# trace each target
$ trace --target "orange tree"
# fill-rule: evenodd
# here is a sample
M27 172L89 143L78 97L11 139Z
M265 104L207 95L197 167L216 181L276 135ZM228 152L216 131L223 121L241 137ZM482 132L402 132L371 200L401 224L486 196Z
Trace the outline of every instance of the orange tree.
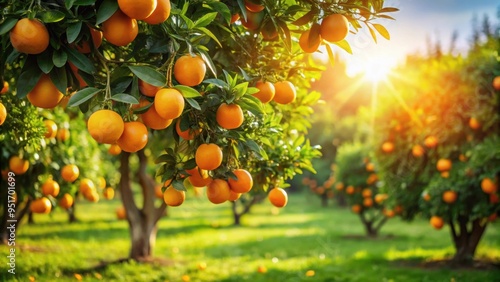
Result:
M386 13L395 12L395 8L383 7L384 1L364 1L354 0L333 4L317 1L184 1L152 0L139 2L107 0L85 1L4 1L6 8L0 30L2 37L2 65L21 65L22 69L16 88L19 99L26 97L34 106L51 109L63 98L67 89L78 90L69 100L68 107L77 107L88 116L88 132L98 143L117 144L123 151L120 156L120 191L130 229L132 245L130 257L136 260L150 256L156 235L156 225L167 204L174 206L185 201L185 179L194 175L207 181L207 198L214 203L225 203L235 189L227 181L239 179L234 170L260 168L255 182L264 190L269 189L269 200L278 207L286 205L286 194L283 189L286 180L305 169L312 169L309 159L319 154L302 135L309 127L308 118L312 112L308 105L315 100L307 94L307 78L311 70L304 59L304 53L314 52L322 43L332 59L331 43L350 51L345 38L350 30L354 32L364 27L387 37L387 32L383 26L371 22L379 17L392 18ZM164 205L154 206L154 183L146 174L148 160L144 150L152 130L164 131L164 153L154 156L158 165L155 175L164 183ZM130 182L135 179L141 183L143 204L141 208L135 203ZM138 154L139 164L135 178L131 175L130 154Z
M387 194L380 193L377 185L378 177L376 173L374 164L368 160L369 151L369 147L358 142L345 143L339 147L335 161L335 168L334 173L336 182L335 186L337 190L345 195L348 203L351 207L352 212L358 214L360 219L364 226L367 236L374 237L378 235L380 229L389 217L394 216L394 212L384 210L383 204L387 198Z
M390 196L388 204L402 209L402 217L410 220L419 213L430 219L430 224L437 230L448 224L456 251L452 262L467 263L472 261L476 248L488 224L488 218L494 219L500 208L497 189L500 170L500 140L499 91L493 87L494 77L500 74L499 64L495 54L499 51L498 37L490 37L487 41L477 46L465 59L448 55L436 58L413 58L400 72L411 85L401 81L393 80L394 89L385 89L391 94L396 88L399 96L386 94L385 106L379 113L376 157L381 177ZM396 104L397 100L404 101L404 107L389 106Z

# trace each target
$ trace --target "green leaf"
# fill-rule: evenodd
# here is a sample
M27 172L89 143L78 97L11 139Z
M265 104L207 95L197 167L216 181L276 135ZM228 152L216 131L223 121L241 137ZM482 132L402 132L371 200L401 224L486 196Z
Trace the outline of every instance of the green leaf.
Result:
M6 34L8 32L15 26L18 20L19 19L13 18L6 18L0 25L0 35Z
M73 107L78 106L84 103L92 98L102 91L103 90L91 87L87 87L87 88L81 90L72 95L69 101L67 106L69 107Z
M352 55L353 53L349 43L344 39L344 40L337 42L333 43L338 46L347 52Z
M134 109L133 113L136 114L142 114L148 111L150 107L151 107L155 104L151 103L149 103L148 105L138 108Z
M201 108L198 102L195 100L191 98L186 98L186 101L194 108L201 111Z
M65 50L68 56L69 61L70 61L80 70L87 73L92 74L96 71L96 70L89 58L75 50L67 47L65 47Z
M75 3L75 5L82 6L87 6L94 5L96 1L97 0L76 0Z
M175 180L174 180L172 184L175 189L179 191L187 191L186 187L184 185L184 179L177 179Z
M38 65L41 70L46 74L50 73L50 72L54 66L52 55L52 50L51 48L47 48L44 52L36 56Z
M335 57L330 44L325 44L327 52L329 57L329 61L332 67L333 66L335 65Z
M50 73L50 77L52 81L57 88L60 92L64 93L66 92L67 84L67 78L66 69L63 67L55 67Z
M203 16L195 21L194 23L194 27L198 27L198 28L207 26L208 25L214 21L217 16L218 13L216 12L211 12L213 13L208 13Z
M169 154L163 154L159 156L155 159L155 164L166 163L170 164L174 164L174 166L176 162L175 157Z
M202 50L199 50L201 56L204 61L208 66L214 76L217 77L217 71L215 65L212 60L210 56L208 55L206 51Z
M395 12L399 11L399 9L394 7L386 7L384 8L383 8L377 11L379 13L384 13Z
M128 66L129 69L140 79L154 86L161 87L163 87L166 83L166 76L155 69L151 67L147 66Z
M17 92L16 96L19 98L24 98L35 86L43 73L41 71L35 64L34 67L29 67L23 70L19 77L16 86L17 84Z
M211 38L221 47L222 47L222 45L219 41L217 37L208 29L204 27L197 27L199 28L195 28L205 34Z
M38 17L45 23L51 23L58 22L64 19L65 18L65 14L63 12L56 10L46 10L37 14Z
M72 8L74 4L75 0L65 0L65 6L67 10L68 8L68 10Z
M60 49L58 50L54 50L52 57L53 64L57 67L63 67L66 63L68 58L67 53Z
M80 33L82 25L82 23L80 20L79 22L73 23L68 25L68 27L66 30L66 34L68 42L69 43L73 43L77 38Z
M190 30L194 28L194 22L183 14L180 15L180 16L182 20L186 23L187 29Z
M297 26L302 26L307 24L316 16L317 12L315 9L313 9L298 19L291 23Z
M98 9L96 17L96 24L98 25L102 23L111 17L118 9L118 4L116 0L104 0Z
M207 79L202 82L205 83L217 86L219 88L227 88L229 87L227 83L225 81L218 79Z
M139 101L133 96L129 94L123 93L118 93L120 94L116 94L111 97L111 100L124 103L131 104L139 104Z
M200 97L201 95L198 91L190 87L182 85L178 85L174 86L174 88L181 92L184 97L187 98L191 98Z
M371 35L375 43L377 43L377 38L374 30L367 22L366 24L367 28L368 28Z
M383 25L379 24L373 24L373 27L378 31L380 35L382 35L385 39L390 40L390 35L386 28Z
M231 12L226 4L225 4L221 2L214 2L216 1L207 3L212 9L220 13L226 21L228 23L230 22L231 16Z

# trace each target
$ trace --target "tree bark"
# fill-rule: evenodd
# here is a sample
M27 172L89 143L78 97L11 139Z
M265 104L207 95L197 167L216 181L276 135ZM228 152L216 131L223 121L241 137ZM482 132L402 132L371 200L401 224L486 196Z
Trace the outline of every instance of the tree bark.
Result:
M328 207L328 198L326 194L326 193L322 195L321 196L321 203L322 207Z
M242 211L238 213L238 200L231 203L232 207L233 219L233 225L237 226L241 225L241 217L246 214L250 212L252 206L258 202L262 199L262 195L253 195L251 200L245 204Z
M486 229L487 223L482 224L481 219L475 219L471 224L471 228L469 229L467 224L468 222L468 218L464 216L459 216L458 221L459 229L459 233L457 233L453 225L451 225L451 232L455 247L456 251L451 263L458 265L469 265L473 263L473 259L478 245Z
M374 228L374 224L373 220L370 220L366 218L364 211L359 212L359 216L365 228L365 231L367 236L373 238L378 236L378 228Z

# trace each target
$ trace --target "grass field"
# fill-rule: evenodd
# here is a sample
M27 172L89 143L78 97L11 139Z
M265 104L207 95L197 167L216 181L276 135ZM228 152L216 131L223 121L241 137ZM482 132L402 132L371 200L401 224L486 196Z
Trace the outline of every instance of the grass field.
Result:
M477 270L471 269L421 268L423 262L430 259L438 259L450 255L453 251L448 230L435 231L423 220L407 223L394 218L383 227L380 239L365 239L350 235L363 235L363 230L358 218L349 211L335 207L322 208L317 197L307 194L299 194L290 196L289 205L280 211L280 215L273 215L271 206L267 201L255 207L253 213L243 218L243 227L231 227L230 204L212 205L204 198L190 198L182 207L169 209L170 216L161 220L155 252L155 260L151 263L117 263L98 268L102 262L112 262L127 256L129 249L129 235L126 221L116 221L114 210L120 204L119 200L104 201L94 204L80 202L76 213L81 222L68 224L66 215L59 208L51 215L35 215L36 225L22 225L17 235L16 276L7 273L6 263L2 263L0 281L28 281L32 276L38 281L77 281L75 274L81 275L84 281L182 281L182 275L188 275L191 281L406 281L500 281L500 269ZM478 257L488 257L500 262L500 223L489 226L478 250ZM7 263L8 248L0 246L0 255ZM268 268L266 273L257 272L259 265ZM308 270L314 270L314 276L305 276ZM198 269L200 262L208 266L203 270Z

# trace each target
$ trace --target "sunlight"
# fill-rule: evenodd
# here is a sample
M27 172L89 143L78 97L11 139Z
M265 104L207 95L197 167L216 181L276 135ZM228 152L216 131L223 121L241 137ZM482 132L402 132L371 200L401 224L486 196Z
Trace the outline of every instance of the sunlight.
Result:
M363 80L369 82L376 83L387 80L388 77L392 69L396 64L395 59L385 56L375 56L373 57L353 60L349 64L346 71L349 76L363 75Z

